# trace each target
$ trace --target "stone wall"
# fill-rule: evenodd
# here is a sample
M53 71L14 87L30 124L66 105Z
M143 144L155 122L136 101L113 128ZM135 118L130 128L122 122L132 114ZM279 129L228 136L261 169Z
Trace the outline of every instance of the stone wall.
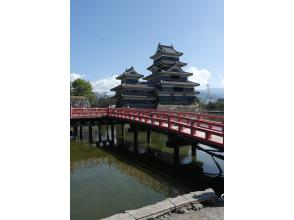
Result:
M194 103L196 104L188 105L165 105L159 104L157 107L158 110L172 111L179 112L201 112L201 110L198 104Z
M90 104L87 98L86 97L82 97L72 96L70 100L70 104L72 108L89 108L90 106Z

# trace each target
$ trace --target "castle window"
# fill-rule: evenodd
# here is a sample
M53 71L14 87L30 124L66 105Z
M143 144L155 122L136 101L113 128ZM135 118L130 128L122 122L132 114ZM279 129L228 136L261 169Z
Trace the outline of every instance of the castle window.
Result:
M173 75L171 77L172 80L178 80L180 77L181 76Z
M179 92L183 91L183 88L181 87L174 87L174 91Z

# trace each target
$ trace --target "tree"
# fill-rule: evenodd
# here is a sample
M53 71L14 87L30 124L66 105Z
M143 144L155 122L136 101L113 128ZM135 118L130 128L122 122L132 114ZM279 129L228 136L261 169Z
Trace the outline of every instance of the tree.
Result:
M71 96L83 96L87 98L89 100L91 107L96 107L97 105L97 98L93 92L92 90L93 90L92 86L89 81L88 81L81 79L77 79L73 81L71 85Z
M111 96L107 95L108 94L104 92L102 93L96 93L98 105L97 103L98 108L99 107L107 107L113 105L115 105L115 99L110 97Z
M208 101L210 102L206 105L206 109L209 110L222 110L223 112L224 108L224 101L220 100L219 100L215 102L212 102Z
M210 101L209 101L206 107L208 111L209 110L215 110L216 107L215 103L214 103Z
M222 100L218 100L215 104L217 110L224 110L224 101Z

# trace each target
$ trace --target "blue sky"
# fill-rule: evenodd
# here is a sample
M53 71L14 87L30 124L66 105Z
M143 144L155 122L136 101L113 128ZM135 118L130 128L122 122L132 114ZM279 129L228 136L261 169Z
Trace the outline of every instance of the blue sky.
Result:
M133 66L140 73L146 76L151 73L146 69L153 62L149 57L153 55L159 42L168 45L173 44L174 48L184 53L181 60L188 63L186 70L194 73L190 80L200 82L202 89L207 82L213 87L223 87L224 61L224 9L222 0L117 0L71 0L71 79L81 77L87 79L93 84L94 90L100 92L105 91L120 82L115 80L115 75L121 74L127 67Z

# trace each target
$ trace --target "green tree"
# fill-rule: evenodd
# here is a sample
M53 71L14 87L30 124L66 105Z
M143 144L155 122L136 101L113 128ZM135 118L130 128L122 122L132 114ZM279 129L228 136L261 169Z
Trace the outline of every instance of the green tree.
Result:
M224 102L223 100L219 100L215 102L211 102L209 101L210 102L206 105L206 109L209 110L224 110Z
M81 79L75 79L71 84L71 96L83 96L87 98L89 100L91 107L96 107L97 105L97 98L93 92L92 90L93 90L92 86L89 81L88 81Z
M219 101L215 102L215 106L217 110L224 110L224 101L222 100L217 100Z
M209 101L206 107L208 111L209 110L215 110L216 107L215 103L214 103L210 101Z
M112 98L104 92L105 93L98 93L96 94L97 98L97 102L98 102L97 106L100 107L107 107L113 105L115 105L115 100L116 99Z

